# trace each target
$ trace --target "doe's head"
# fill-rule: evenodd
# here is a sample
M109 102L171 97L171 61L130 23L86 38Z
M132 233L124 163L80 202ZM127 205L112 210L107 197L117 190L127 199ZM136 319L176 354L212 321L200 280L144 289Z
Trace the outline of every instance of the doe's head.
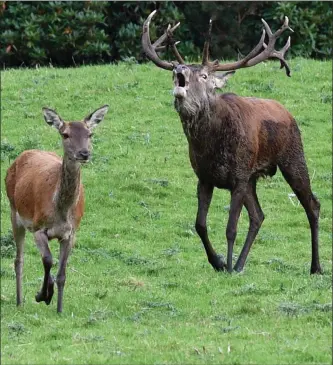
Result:
M48 108L42 108L45 120L49 126L53 126L58 130L62 138L63 146L65 155L71 160L83 163L87 162L89 160L91 153L91 138L93 134L93 130L103 119L108 110L108 105L104 105L90 114L81 121L66 122L59 116L57 112Z

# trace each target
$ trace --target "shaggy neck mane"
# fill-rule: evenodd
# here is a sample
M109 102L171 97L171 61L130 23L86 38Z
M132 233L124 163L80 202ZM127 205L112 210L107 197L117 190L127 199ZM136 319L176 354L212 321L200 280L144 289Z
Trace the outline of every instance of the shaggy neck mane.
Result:
M175 107L180 117L186 135L198 136L199 129L201 133L210 128L213 122L215 124L218 119L214 117L218 114L221 118L221 115L228 116L230 111L226 102L222 99L220 94L216 94L210 95L204 98L200 98L189 94L185 99L175 99ZM217 98L221 99L217 102Z

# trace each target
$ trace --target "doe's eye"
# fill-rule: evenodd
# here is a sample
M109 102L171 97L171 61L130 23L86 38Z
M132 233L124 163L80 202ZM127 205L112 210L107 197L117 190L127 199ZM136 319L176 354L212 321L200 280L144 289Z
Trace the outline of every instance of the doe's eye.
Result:
M88 136L88 138L90 138L95 134L92 133L91 132Z
M62 136L64 139L68 139L69 137L70 136L66 133L63 133Z

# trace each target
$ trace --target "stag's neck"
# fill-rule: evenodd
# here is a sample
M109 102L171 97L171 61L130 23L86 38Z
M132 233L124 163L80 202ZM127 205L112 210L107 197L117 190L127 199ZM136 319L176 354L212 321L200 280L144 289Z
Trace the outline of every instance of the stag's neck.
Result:
M66 220L71 209L75 205L77 201L79 196L80 182L80 163L76 161L70 160L65 154L63 161L61 169L61 173L58 187L58 191L56 194L56 209L59 216L65 220Z
M175 98L175 108L179 114L182 120L189 120L194 122L198 120L202 114L208 117L210 116L212 107L213 105L209 99L198 99L195 97L186 97L188 98L181 99Z
M180 117L183 127L185 134L188 139L199 139L211 131L214 126L216 126L217 116L219 101L217 101L218 95L212 95L206 99L198 99L192 98L180 100L175 98L175 107Z

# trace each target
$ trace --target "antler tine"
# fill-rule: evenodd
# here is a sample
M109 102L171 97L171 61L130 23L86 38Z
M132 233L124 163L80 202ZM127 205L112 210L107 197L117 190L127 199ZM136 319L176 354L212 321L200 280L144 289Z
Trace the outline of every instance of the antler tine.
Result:
M153 50L155 50L155 52L159 52L164 50L171 45L172 50L176 58L179 63L184 64L185 62L179 53L176 47L177 44L181 42L178 42L180 41L174 42L173 37L173 33L175 30L180 25L180 21L176 24L172 28L170 24L168 25L167 29L164 34L155 41L152 45ZM168 43L164 46L163 44L164 42Z
M267 59L272 58L278 58L281 63L281 68L285 67L287 76L290 76L290 69L284 57L286 52L290 46L290 36L285 46L280 51L276 51L274 48L277 38L287 29L293 32L293 31L289 26L289 20L286 15L284 23L281 28L274 33L272 33L271 29L264 19L262 19L264 26L263 33L261 39L258 44L246 57L241 60L232 63L213 66L213 71L226 71L253 66ZM268 44L264 44L265 30L269 39ZM262 52L261 50L263 46L264 50Z
M289 36L287 41L284 47L279 51L273 50L271 55L270 58L277 58L279 59L281 64L280 69L281 69L284 67L286 69L286 73L290 78L290 74L291 74L289 66L284 58L285 56L285 54L289 48L291 43L291 37ZM263 45L265 49L267 49L267 45L264 43Z
M176 49L176 45L180 43L180 41L176 41L178 42L173 43L172 48L174 54L177 60L180 64L185 64L185 62L179 52L177 48Z
M251 52L245 57L241 60L239 60L243 63L245 63L251 59L259 54L261 50L264 45L264 41L266 33L265 29L263 29L261 38L259 42L256 46L257 47L253 48Z
M213 20L211 19L210 19L209 24L208 33L206 37L206 42L205 40L203 51L202 64L205 65L210 65L209 58L209 47L211 38L212 24Z
M167 29L165 33L157 40L156 40L152 46L154 49L159 48L160 48L160 46L168 37L172 36L173 32L180 24L180 22L178 22L175 26L171 28L171 25L169 24Z
M281 28L277 30L274 34L274 37L277 38L287 29L291 30L293 33L293 31L289 26L289 19L286 15L285 18L284 23ZM269 37L272 37L273 35L273 34L267 22L263 19L261 19L262 23L263 23Z
M167 45L162 45L155 48L156 53L157 52L163 51L169 46ZM180 41L177 41L173 44L176 45L180 43Z
M213 70L216 71L228 71L246 67L247 62L249 61L258 55L262 49L264 45L264 41L265 37L266 34L265 29L263 29L261 38L257 45L255 46L249 54L242 59L238 61L232 63L222 64L217 64L212 66Z
M155 9L148 17L144 23L143 25L142 44L143 49L148 58L157 66L167 70L173 70L174 66L174 64L166 61L161 60L157 54L155 48L152 46L149 33L149 27L151 20L157 11Z
M176 41L171 47L172 47L172 50L179 64L185 64L185 62L182 57L179 53L176 47L176 45L180 43L180 41ZM159 46L155 49L157 53L158 52L163 51L169 46L167 45L163 45Z
M271 32L270 28L264 19L261 19L266 29L269 38L268 45L264 44L264 51L257 56L252 59L248 62L248 67L252 66L265 60L269 58L277 58L280 60L281 66L280 68L285 68L287 76L290 77L291 74L289 66L284 58L286 52L290 46L290 36L289 36L286 44L280 51L276 51L274 48L277 39L284 31L288 29L293 32L293 31L289 26L289 20L287 16L285 16L284 25L274 33Z
M285 20L283 26L279 29L273 34L269 26L265 20L263 19L261 19L262 23L263 23L269 38L269 39L274 38L275 40L287 29L288 29L292 32L294 32L289 26L289 20L287 16L285 16ZM274 47L275 42L273 43L272 41L272 47Z
M170 23L167 29L165 35L166 33L167 38L166 38L168 43L166 47L170 44L173 52L177 60L180 64L185 64L185 62L176 47L176 45L180 43L180 41L176 41L176 43L173 38L173 32L180 24L180 22L178 22L175 26L171 28Z

